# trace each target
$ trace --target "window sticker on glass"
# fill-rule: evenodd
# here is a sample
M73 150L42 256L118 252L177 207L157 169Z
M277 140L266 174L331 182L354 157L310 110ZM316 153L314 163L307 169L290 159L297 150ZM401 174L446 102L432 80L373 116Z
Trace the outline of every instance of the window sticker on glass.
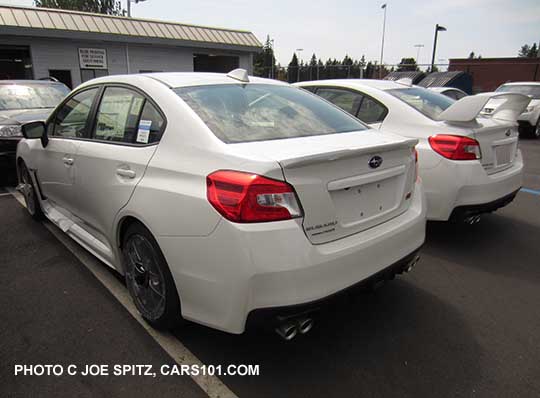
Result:
M139 124L139 126L136 141L139 143L144 143L144 144L148 143L149 139L150 129L152 124L152 120L141 120Z

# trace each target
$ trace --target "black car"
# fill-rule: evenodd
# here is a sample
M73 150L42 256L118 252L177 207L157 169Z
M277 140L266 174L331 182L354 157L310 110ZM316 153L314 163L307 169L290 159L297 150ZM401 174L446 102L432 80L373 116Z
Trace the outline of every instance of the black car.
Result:
M0 174L3 180L9 180L14 175L15 165L14 161L17 145L22 137L21 125L29 121L45 120L52 111L70 91L63 83L53 81L37 80L0 80Z

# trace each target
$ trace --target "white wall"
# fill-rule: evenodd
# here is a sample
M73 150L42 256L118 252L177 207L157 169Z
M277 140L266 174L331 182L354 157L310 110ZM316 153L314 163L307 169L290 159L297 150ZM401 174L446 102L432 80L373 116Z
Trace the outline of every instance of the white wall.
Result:
M86 41L63 39L41 38L17 36L0 36L0 45L21 45L30 46L34 76L37 79L49 76L49 69L70 70L74 88L81 83L81 75L78 54L78 48L82 47L107 49L108 75L127 73L126 50L126 44L120 43L97 41ZM141 70L164 71L193 71L193 53L207 53L229 55L240 55L240 67L252 72L252 54L243 54L225 51L186 48L182 47L170 47L151 45L130 44L127 51L129 55L130 73L137 73Z

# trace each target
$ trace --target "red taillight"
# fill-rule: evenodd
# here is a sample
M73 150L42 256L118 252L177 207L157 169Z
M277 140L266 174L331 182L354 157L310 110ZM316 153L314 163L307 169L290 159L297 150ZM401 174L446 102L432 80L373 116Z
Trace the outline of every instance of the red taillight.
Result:
M248 223L284 220L300 217L302 213L293 188L285 182L271 179L255 174L237 171L221 170L207 176L207 196L208 200L216 210L228 220L240 223Z
M454 160L473 160L480 159L481 155L479 143L474 139L465 136L449 135L437 135L429 137L429 142L434 151L446 158Z

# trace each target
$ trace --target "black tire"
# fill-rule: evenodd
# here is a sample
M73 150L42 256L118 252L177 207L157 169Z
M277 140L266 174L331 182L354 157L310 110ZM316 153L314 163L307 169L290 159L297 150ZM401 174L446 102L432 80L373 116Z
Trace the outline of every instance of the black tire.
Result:
M24 184L22 188L22 193L25 199L26 207L28 212L35 220L39 221L44 219L44 214L41 208L40 202L39 202L36 189L35 187L29 171L24 161L21 161L20 166L19 175L20 183Z
M170 329L180 326L183 322L180 301L175 284L166 261L156 241L148 229L139 223L135 222L128 226L127 230L123 237L122 242L123 261L126 285L134 303L144 319L151 325L158 329Z

